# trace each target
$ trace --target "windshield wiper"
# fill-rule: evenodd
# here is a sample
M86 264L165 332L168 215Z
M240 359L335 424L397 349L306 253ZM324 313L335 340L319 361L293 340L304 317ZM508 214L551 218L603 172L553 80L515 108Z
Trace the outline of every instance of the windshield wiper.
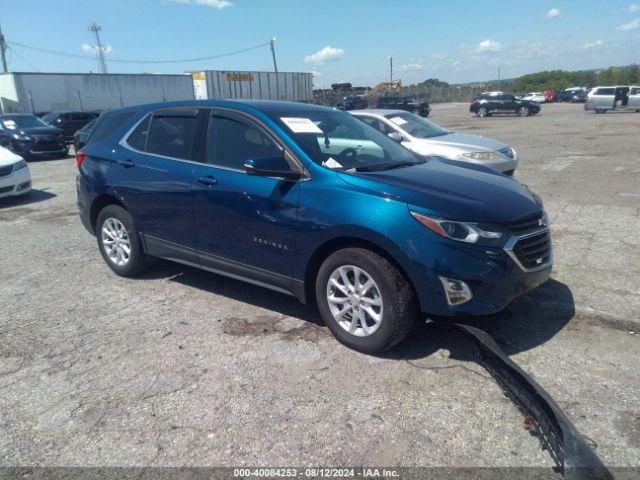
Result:
M357 167L357 171L361 172L365 172L384 171L393 169L398 168L412 166L422 164L427 162L426 158L425 160L411 161L404 161L392 163L378 165L374 165L365 167Z

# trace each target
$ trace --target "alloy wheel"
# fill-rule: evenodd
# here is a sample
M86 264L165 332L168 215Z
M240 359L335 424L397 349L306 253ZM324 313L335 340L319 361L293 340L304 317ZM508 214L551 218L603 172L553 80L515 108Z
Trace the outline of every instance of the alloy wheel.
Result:
M327 284L326 292L329 308L336 322L346 331L352 335L360 337L365 337L373 334L380 326L383 316L383 302L379 287L370 275L361 268L351 265L345 265L337 268L332 273Z
M109 260L117 266L123 266L127 264L131 257L131 245L128 233L122 222L115 218L108 218L103 222L101 236L102 245Z

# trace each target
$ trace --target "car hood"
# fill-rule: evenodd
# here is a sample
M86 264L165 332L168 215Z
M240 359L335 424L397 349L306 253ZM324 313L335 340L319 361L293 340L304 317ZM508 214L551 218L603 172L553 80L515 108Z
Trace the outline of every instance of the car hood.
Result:
M0 167L1 167L13 164L22 159L20 156L5 148L0 146Z
M452 147L469 152L480 151L493 151L507 146L505 143L489 138L481 136L455 132L449 134L430 138L422 139L416 138L414 143L419 144L432 145L440 145L448 147Z
M433 157L427 163L409 167L404 167L380 172L352 173L341 172L337 174L346 182L357 188L395 199L420 208L433 215L445 218L473 222L507 222L540 212L542 208L528 189L514 179L482 166L446 160Z
M54 135L63 132L58 128L52 126L50 127L38 127L22 128L18 130L11 130L8 132L14 133L18 133L22 135Z

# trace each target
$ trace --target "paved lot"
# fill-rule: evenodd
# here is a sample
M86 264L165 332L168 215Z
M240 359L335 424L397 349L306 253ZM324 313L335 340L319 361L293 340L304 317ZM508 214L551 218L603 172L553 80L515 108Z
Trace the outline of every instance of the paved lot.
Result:
M548 466L551 460L522 426L522 417L478 362L471 342L445 327L429 324L416 328L409 341L382 357L366 356L341 347L321 324L315 310L283 295L185 267L162 263L141 279L127 280L114 276L101 259L94 240L82 228L76 214L73 159L33 162L31 166L36 191L27 200L0 200L0 465L166 466L257 465ZM597 448L597 452L608 466L640 466L640 377L638 373L640 335L640 114L587 115L576 105L544 105L542 115L530 118L470 118L465 104L434 105L432 119L448 128L508 140L522 155L517 177L541 195L551 216L556 260L552 281L514 302L505 312L474 322L491 333L509 354L544 386Z

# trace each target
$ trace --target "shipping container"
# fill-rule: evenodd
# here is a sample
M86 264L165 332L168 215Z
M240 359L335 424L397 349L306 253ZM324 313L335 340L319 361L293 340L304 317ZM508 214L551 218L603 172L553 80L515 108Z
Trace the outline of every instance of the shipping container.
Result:
M197 99L257 99L282 100L300 102L311 102L313 98L313 74L303 72L279 72L239 71L208 71L192 72L195 94Z
M185 74L98 74L66 73L15 73L0 74L0 111L6 112L39 113L65 110L98 111L135 104L179 100L194 100L194 86L191 75Z

